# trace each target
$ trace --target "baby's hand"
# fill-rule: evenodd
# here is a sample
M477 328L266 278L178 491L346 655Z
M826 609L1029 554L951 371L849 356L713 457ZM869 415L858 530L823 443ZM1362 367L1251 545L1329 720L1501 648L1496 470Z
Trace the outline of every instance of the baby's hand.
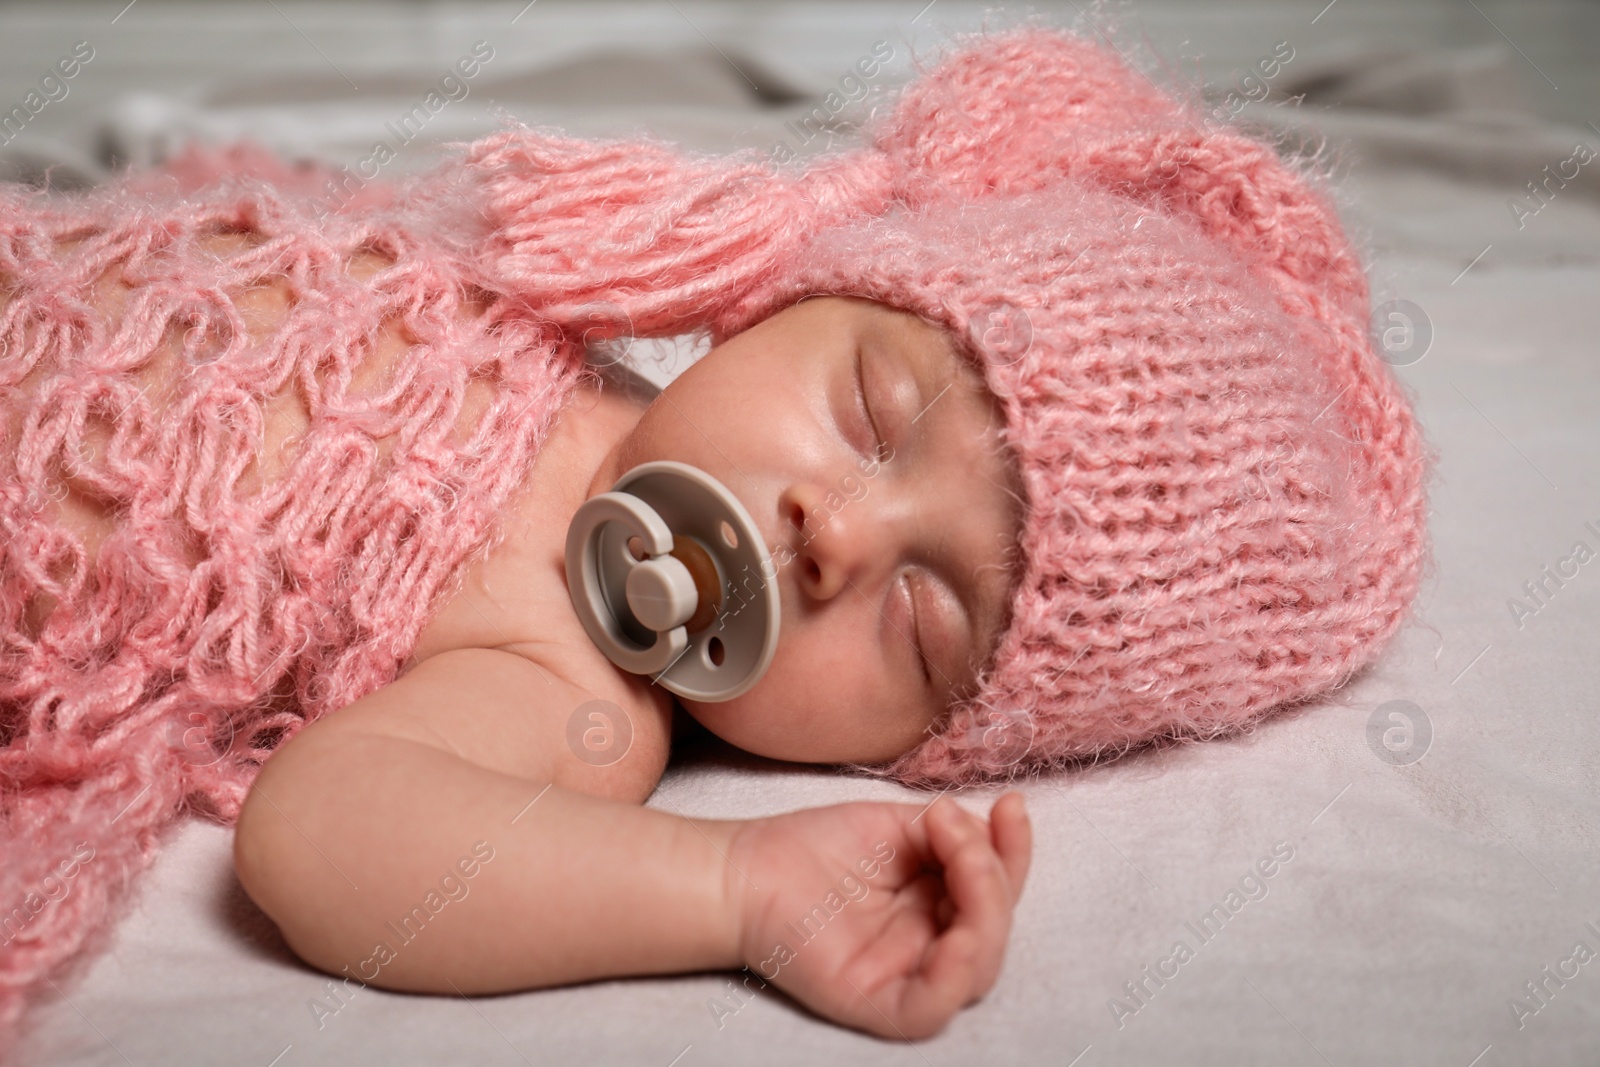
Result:
M729 854L742 895L741 953L749 968L816 1012L840 1023L885 1037L914 1040L938 1034L957 1010L983 997L994 984L1002 964L1012 918L1031 860L1031 828L1020 792L1002 795L986 819L970 814L952 800L941 796L930 806L858 801L753 820L734 838Z

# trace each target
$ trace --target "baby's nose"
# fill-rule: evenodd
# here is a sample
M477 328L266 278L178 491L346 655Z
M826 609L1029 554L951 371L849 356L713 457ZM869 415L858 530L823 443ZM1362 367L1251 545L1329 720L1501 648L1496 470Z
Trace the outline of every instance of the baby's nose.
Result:
M818 599L828 599L868 578L870 570L892 562L894 554L886 542L892 531L866 499L852 499L836 494L826 494L815 486L797 485L784 494L783 507L785 519L793 529L798 578L805 592Z

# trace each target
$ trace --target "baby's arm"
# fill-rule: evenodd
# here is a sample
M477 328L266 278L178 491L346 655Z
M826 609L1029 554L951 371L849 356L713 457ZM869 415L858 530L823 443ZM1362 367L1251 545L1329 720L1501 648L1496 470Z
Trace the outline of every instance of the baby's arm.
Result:
M568 712L590 697L511 652L468 648L434 655L388 686L303 729L264 765L241 812L235 834L235 864L241 883L301 958L321 969L387 988L446 994L500 992L611 976L739 967L739 924L723 854L740 823L685 818L639 806L637 794L642 769L651 787L661 771L647 745L628 753L614 768L633 762L631 775L593 768L571 755L562 741Z
M825 1017L887 1037L920 1038L938 1032L955 1012L983 996L997 978L1032 847L1020 795L1003 798L988 821L941 797L930 805L854 802L747 820L690 819L641 807L665 766L665 738L647 736L611 767L595 769L571 754L564 741L567 716L591 696L508 651L465 649L435 655L389 685L301 731L263 767L243 807L234 838L239 880L301 958L322 970L381 987L451 994L505 992L611 977L749 967L746 988L773 983Z

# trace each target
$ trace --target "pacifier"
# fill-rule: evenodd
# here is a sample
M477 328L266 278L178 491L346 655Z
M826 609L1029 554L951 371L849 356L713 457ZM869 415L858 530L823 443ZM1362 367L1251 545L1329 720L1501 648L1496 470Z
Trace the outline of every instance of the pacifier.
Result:
M740 501L717 480L698 468L677 461L653 461L632 468L611 489L588 500L575 513L566 535L565 562L569 594L588 635L613 663L631 673L645 675L677 695L703 702L725 701L754 687L774 657L779 630L780 602L772 561L756 525Z

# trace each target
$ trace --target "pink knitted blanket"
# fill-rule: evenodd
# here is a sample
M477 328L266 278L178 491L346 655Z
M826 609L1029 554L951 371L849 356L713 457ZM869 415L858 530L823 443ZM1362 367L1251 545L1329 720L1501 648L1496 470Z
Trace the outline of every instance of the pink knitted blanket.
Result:
M497 542L496 515L521 480L582 368L582 348L500 301L477 320L456 314L474 282L461 253L488 226L477 203L439 177L400 188L372 186L327 216L322 172L291 169L246 144L225 152L194 150L161 172L131 176L80 196L54 198L0 185L0 431L0 946L0 1022L12 1023L39 981L106 931L136 875L152 861L163 829L186 807L231 824L261 762L298 727L391 681L462 563ZM244 468L260 459L264 404L287 389L298 390L310 423L282 459L288 470L253 493ZM112 510L116 522L90 570L82 540L59 515L69 484ZM349 386L385 322L400 321L416 342L393 363L390 379L359 392ZM271 336L254 339L240 296L275 275L289 280L291 308ZM115 266L133 287L119 323L90 303L90 283ZM492 405L465 435L454 432L469 380L494 383ZM201 251L199 240L218 232L247 235L242 252L226 258ZM161 346L176 340L183 353L170 373L140 381ZM361 250L394 263L368 279L351 276L345 264ZM44 620L28 617L41 593L60 602Z

